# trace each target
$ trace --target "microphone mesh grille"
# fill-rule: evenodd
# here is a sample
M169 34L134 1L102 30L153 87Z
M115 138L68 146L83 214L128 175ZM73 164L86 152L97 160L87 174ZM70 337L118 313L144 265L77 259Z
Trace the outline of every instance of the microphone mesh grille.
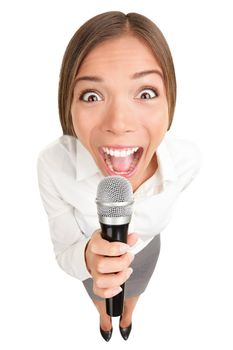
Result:
M117 203L124 202L133 202L133 193L131 184L128 180L123 177L119 176L105 176L100 182L97 189L97 211L99 215L106 217L123 217L132 215L132 203L127 205L117 206ZM112 203L112 206L105 206L104 203ZM116 206L113 204L116 203Z

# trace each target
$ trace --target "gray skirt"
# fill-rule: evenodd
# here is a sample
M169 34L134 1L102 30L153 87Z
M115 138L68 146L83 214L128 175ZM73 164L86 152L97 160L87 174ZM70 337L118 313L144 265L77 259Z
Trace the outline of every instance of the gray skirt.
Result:
M159 256L160 250L160 234L157 234L152 240L145 248L135 255L134 259L130 266L133 268L133 272L129 278L125 283L125 288L124 295L125 299L130 298L134 296L138 296L144 292L147 286L155 268ZM101 301L106 300L98 296L93 293L93 281L92 277L87 279L82 282L84 286L91 299Z

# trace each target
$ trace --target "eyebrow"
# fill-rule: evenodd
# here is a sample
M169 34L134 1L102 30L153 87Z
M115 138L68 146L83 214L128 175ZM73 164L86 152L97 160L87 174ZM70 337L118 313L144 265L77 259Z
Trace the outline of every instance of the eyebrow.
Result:
M138 79L150 74L155 74L159 75L162 79L163 81L163 75L161 71L159 70L154 69L152 70L148 70L134 73L131 77L130 75L130 79L135 80L133 79ZM99 82L104 82L104 79L100 77L96 76L80 76L82 77L78 77L75 81L77 83L78 81L82 81L82 80L86 81Z

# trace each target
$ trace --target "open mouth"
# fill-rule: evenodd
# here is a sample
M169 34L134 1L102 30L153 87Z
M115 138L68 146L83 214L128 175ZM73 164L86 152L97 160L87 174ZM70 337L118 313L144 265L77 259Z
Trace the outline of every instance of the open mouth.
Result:
M100 147L100 152L104 160L107 171L109 175L118 175L128 177L132 176L135 172L143 152L143 148L138 146L132 147L133 146L117 147L106 147Z

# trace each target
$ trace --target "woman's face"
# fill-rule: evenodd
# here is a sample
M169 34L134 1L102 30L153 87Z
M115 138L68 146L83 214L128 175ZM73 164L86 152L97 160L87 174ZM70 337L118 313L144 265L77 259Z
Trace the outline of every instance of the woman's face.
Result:
M125 36L109 40L100 44L87 55L79 69L74 90L71 111L74 128L78 139L91 154L102 174L106 176L113 175L119 175L127 178L131 183L134 191L146 180L153 175L157 168L156 150L164 136L169 125L168 107L161 69L152 52L142 40L132 36Z

